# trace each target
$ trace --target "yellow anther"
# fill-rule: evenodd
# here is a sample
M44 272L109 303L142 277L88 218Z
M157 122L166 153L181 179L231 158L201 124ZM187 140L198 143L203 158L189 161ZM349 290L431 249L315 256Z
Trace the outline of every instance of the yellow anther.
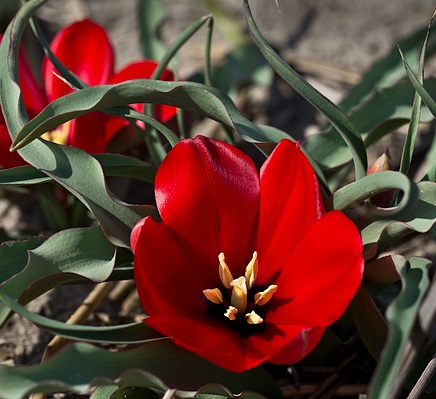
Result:
M231 295L230 304L238 309L239 313L245 313L247 306L247 287L245 277L241 276L230 283L231 288L232 286L232 291Z
M254 295L255 305L257 305L261 306L267 303L272 298L273 294L277 291L278 287L277 285L270 285L267 289L261 292Z
M255 282L257 277L258 267L258 261L257 252L255 251L251 260L247 266L245 272L245 276L247 284L247 288L249 289L253 286Z
M225 258L224 253L220 253L218 257L220 266L219 267L219 275L222 282L225 287L229 289L230 287L230 283L234 280L229 268L225 261Z
M238 309L237 308L233 306L229 306L225 313L224 314L227 318L231 320L235 320L238 313Z
M63 124L55 129L45 133L40 137L44 139L58 144L67 145L68 143L69 128L70 128L71 121L70 121Z
M263 320L258 314L253 311L249 313L248 313L245 315L247 323L250 324L259 324L263 322Z
M221 291L217 288L213 289L207 289L203 290L203 294L205 295L208 300L216 304L219 304L223 302L223 297Z

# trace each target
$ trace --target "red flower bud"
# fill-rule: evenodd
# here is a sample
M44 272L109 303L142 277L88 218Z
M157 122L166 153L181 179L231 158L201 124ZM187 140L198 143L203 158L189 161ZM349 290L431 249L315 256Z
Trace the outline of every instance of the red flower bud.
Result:
M388 149L386 149L384 153L368 168L367 175L383 171L393 170L391 157ZM389 206L394 194L395 190L392 189L385 191L375 195L370 198L370 202L374 205L385 208Z

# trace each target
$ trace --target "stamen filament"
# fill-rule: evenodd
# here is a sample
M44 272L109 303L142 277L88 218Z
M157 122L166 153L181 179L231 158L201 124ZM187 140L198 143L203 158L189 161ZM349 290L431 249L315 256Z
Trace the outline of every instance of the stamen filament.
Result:
M225 287L229 289L230 287L230 283L234 280L229 268L225 261L225 258L224 253L220 253L218 257L220 266L219 269L219 275L222 282Z
M269 302L275 292L277 291L278 287L277 285L270 285L267 289L259 293L256 293L254 296L255 301L255 305L263 306L264 305L268 302Z
M248 289L252 288L256 280L258 271L258 260L257 253L258 252L254 251L253 256L246 268L245 275L246 280Z

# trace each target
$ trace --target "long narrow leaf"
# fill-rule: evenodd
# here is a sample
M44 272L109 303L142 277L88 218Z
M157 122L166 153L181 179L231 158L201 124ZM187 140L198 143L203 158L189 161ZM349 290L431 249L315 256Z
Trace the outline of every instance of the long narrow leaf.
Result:
M146 58L159 60L165 52L165 47L160 38L159 30L164 21L166 16L166 12L159 0L149 0L145 1L138 1L138 13L140 29L140 41L143 54Z
M413 71L405 59L400 48L400 52L406 71L407 75L416 91L418 92L421 97L423 101L427 106L434 117L436 118L436 103L435 101L424 87L419 80L415 75Z
M408 175L414 149L419 126L422 100L419 94L415 93L412 110L412 113L406 138L403 148L400 164L399 171L404 174ZM424 71L424 65L427 46L429 38L432 19L429 25L420 56L418 78L419 82L423 85Z
M13 257L19 258L23 262L24 255L28 261L20 272L2 284L2 289L9 295L26 303L47 291L57 286L71 281L80 277L96 282L102 282L110 276L115 264L115 247L107 241L99 226L95 227L65 230L53 235L37 248L27 248L27 253L19 246L12 247L9 251L9 256L16 252ZM0 306L0 325L4 320L10 311Z
M92 386L103 384L112 384L153 388L159 392L165 392L169 386L186 391L187 397L195 397L197 390L208 383L220 383L237 395L246 390L256 391L272 399L281 399L280 389L270 375L259 367L244 373L231 373L177 347L167 339L148 343L134 350L114 352L103 350L87 344L74 344L70 346L40 365L11 367L0 365L0 399L21 399L31 392L43 392L47 393L71 391L83 393Z
M150 79L159 79L164 70L173 59L177 53L196 32L210 19L210 16L206 16L201 18L193 23L180 34L169 48L165 52L157 67L153 72ZM167 153L160 141L156 133L155 127L152 124L152 128L147 131L146 141L150 150L151 154L156 161L160 163L163 160ZM154 109L151 104L145 104L145 114L152 117L154 116Z
M66 338L88 342L93 342L109 344L121 344L142 343L152 339L160 339L163 337L142 322L111 326L92 326L68 324L39 315L31 312L14 300L6 292L3 288L0 288L0 301L9 308L32 322L38 326L52 332L53 334L62 336Z
M0 185L22 185L43 183L52 180L50 177L29 165L30 166L23 166L7 169L0 170Z
M91 86L68 94L52 102L39 114L22 128L15 138L14 143L14 149L20 149L46 132L67 121L90 112L118 107L133 103L163 103L190 111L195 112L215 120L239 132L242 137L254 142L277 142L285 138L290 139L289 135L272 127L256 125L243 116L229 97L220 91L202 84L190 82L170 82L142 79L138 79L112 85Z
M403 286L400 294L389 307L387 311L387 317L390 323L390 332L383 359L378 366L372 382L369 394L369 399L390 399L397 398L400 386L393 390L392 387L395 377L399 370L401 356L409 338L418 312L421 301L429 285L428 269L431 263L430 261L420 258L411 258L407 264L399 272L401 276Z
M20 155L29 163L61 184L83 202L95 215L109 239L118 246L129 246L131 228L142 218L136 212L118 201L114 200L107 190L102 169L96 160L84 152L73 147L61 146L46 141L36 141L28 147L20 151ZM0 78L0 95L3 111L9 132L14 141L23 125L29 120L24 107L18 82L17 64L18 54L18 44L28 21L32 15L46 0L31 0L23 5L7 29L0 45L0 68L3 72ZM91 186L88 181L94 182Z
M360 82L349 91L339 105L344 112L349 112L366 101L373 91L392 86L398 82L406 76L402 60L401 61L396 44L385 56L375 63L367 73L362 77ZM408 37L399 42L399 46L403 51L406 58L412 60L414 69L418 67L418 63L419 55L423 39L426 35L427 27L414 32ZM436 51L436 35L429 39L427 54L432 56Z
M419 233L425 233L429 231L436 222L436 184L432 182L421 182L417 184L418 190L418 200L414 206L403 214L391 219L378 219L361 230L364 247L364 256L367 260L373 258L376 254L406 235L414 232Z
M412 104L415 93L415 91L409 82L401 82L392 86L374 90L371 96L357 108L352 110L348 117L363 136L366 148L377 141L382 137L394 131L409 122L412 111ZM319 163L323 169L331 169L348 162L352 159L349 151L347 147L339 134L334 128L327 132L320 134L311 135L305 141L304 145L307 150ZM433 117L427 107L423 107L421 113L420 122L428 122L432 121ZM433 78L428 78L425 83L427 89L431 94L436 93L436 80Z
M274 50L262 36L257 27L252 16L248 1L244 0L244 13L249 30L255 43L273 68L283 79L301 95L305 98L316 108L327 117L331 124L337 129L341 136L348 146L353 158L355 169L356 179L360 179L366 175L367 163L366 151L361 136L353 124L341 110L328 99L315 89L284 61Z
M373 209L369 208L368 212L381 218L393 217L402 213L412 208L418 198L418 191L416 185L404 175L398 172L392 171L384 171L376 173L370 174L358 181L349 184L336 191L333 195L331 199L333 209L343 210L353 204L361 201L381 192L391 189L398 189L402 191L403 195L400 203L395 208L383 209Z

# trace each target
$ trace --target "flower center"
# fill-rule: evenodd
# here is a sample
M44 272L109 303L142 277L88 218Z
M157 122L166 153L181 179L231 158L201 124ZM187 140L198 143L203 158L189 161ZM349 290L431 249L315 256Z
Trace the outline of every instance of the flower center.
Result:
M71 121L69 121L59 126L55 129L47 132L42 135L41 138L58 144L67 145L68 143L69 128L70 128Z
M269 302L273 295L277 290L277 285L270 285L266 290L250 295L250 291L253 287L257 278L258 266L258 261L257 252L254 252L251 260L247 266L244 275L234 279L226 262L224 254L220 253L218 257L219 263L219 275L222 283L226 290L222 290L218 288L202 290L204 294L209 301L215 304L226 304L225 317L232 321L244 319L249 324L253 325L260 324L264 321L262 317L257 314L255 310L256 306L262 306Z

